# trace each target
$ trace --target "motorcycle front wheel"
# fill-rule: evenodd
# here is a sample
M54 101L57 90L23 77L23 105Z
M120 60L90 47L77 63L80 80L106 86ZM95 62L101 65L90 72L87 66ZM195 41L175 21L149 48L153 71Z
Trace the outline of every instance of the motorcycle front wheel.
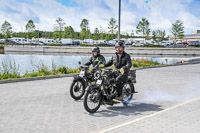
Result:
M93 91L87 91L84 97L84 101L83 102L85 110L90 113L95 113L99 108L101 104L102 100L102 95L98 93L101 93L96 89L91 90Z
M78 81L73 81L71 85L70 86L70 94L73 99L77 100L81 99L85 92L85 89L84 84L82 80L76 80Z

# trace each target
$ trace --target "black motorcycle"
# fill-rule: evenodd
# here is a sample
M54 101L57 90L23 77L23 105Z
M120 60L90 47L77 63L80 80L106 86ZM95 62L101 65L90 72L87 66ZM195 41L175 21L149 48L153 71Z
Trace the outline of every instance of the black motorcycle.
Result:
M70 86L70 94L73 99L77 100L81 99L85 92L85 90L87 86L92 84L92 82L95 82L93 74L94 74L94 72L95 68L91 70L93 71L89 72L89 67L87 66L82 65L80 61L79 64L80 73L74 77L73 81Z
M114 102L111 97L112 97L113 94L116 93L116 76L120 73L118 69L115 70L111 69L99 69L95 72L94 77L95 80L96 78L96 84L93 84L87 87L86 89L86 93L84 97L84 101L83 102L85 110L89 112L89 113L93 113L97 111L99 108L101 104L106 105L106 104L111 105L110 103L112 102L113 104L117 103L121 103L119 102ZM135 76L136 71L134 70L130 70L127 81L123 83L122 93L123 99L121 102L125 105L127 105L131 100L134 92L135 94L134 83L136 83Z

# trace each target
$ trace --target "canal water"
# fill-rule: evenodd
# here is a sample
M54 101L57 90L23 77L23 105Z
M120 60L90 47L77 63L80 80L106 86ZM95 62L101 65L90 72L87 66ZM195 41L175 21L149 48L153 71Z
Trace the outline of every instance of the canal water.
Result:
M44 65L51 69L52 68L52 64L57 67L65 66L69 68L78 68L78 62L80 61L83 63L87 62L90 56L91 55L85 54L75 54L71 55L67 54L61 55L48 55L30 54L0 54L0 68L1 72L4 68L5 69L5 65L7 65L6 67L8 68L11 66L16 68L20 74L21 75L25 74L26 72L31 73L29 72L37 71L40 66ZM180 56L176 57L172 56L165 56L167 57L158 56L150 55L152 56L142 55L131 55L131 58L132 60L137 59L142 59L140 58L148 59L154 61L156 61L163 64L174 64L186 58L188 58L188 56ZM106 61L108 61L111 57L113 55L105 55Z

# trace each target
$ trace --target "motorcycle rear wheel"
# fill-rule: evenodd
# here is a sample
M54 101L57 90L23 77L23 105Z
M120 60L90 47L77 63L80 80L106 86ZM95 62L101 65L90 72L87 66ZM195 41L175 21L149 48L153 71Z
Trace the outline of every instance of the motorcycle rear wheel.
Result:
M129 104L129 103L131 100L133 96L132 89L131 85L128 83L124 84L122 91L122 94L123 98L122 103L125 105Z

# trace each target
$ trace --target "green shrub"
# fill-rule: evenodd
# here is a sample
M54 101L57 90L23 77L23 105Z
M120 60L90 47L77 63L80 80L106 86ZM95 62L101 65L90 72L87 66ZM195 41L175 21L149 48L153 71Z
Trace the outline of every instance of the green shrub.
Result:
M57 68L54 62L52 62L52 67L51 69L46 66L43 61L40 61L38 65L36 65L37 70L33 71L32 73L28 73L28 71L27 70L23 76L20 76L19 71L18 73L18 68L15 63L14 61L13 64L10 60L10 62L8 62L4 60L3 62L2 60L2 68L0 68L0 80L10 79L23 78L37 77L46 76L55 75L64 74L79 73L80 71L80 69L70 69L64 66L62 67ZM161 65L157 62L153 62L152 60L144 59L134 59L136 60L132 60L132 67L143 67L148 66Z
M62 74L67 74L68 72L68 68L66 67L60 67L58 68L58 72L60 72Z
M19 70L19 66L16 65L15 61L12 62L10 61L3 60L1 63L2 68L1 66L0 71L0 80L7 79L21 78L20 77Z
M4 49L4 46L0 45L0 49Z

